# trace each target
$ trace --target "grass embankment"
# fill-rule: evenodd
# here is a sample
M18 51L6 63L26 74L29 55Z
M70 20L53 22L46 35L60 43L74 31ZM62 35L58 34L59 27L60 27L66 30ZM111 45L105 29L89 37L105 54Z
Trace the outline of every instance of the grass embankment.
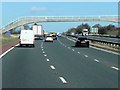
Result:
M0 35L0 45L4 45L11 42L18 40L18 37L12 36L13 35L9 36L8 36L4 34Z

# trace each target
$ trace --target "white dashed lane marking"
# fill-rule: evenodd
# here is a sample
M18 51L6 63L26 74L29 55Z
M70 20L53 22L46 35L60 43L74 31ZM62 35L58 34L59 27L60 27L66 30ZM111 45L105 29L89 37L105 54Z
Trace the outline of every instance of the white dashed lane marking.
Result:
M55 68L52 64L51 67L50 65L51 69L55 70Z
M70 49L70 47L67 48Z
M51 60L47 59L45 60L49 61Z
M112 66L110 67L114 69L116 70L119 70L119 68Z
M59 77L60 79L63 83L67 83L67 82L63 77Z
M99 62L101 62L99 60L95 59L94 60L94 61Z
M87 57L89 56L85 55L83 56Z
M45 53L43 50L43 55Z
M44 56L47 56L45 53Z
M75 51L73 48L72 51Z

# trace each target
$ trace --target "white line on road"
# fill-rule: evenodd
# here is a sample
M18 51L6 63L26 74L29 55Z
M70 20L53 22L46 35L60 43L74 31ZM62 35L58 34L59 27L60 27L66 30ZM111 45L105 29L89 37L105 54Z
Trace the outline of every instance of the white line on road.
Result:
M45 53L44 56L47 56Z
M94 61L99 62L101 62L99 60L95 59L94 60Z
M85 55L83 56L87 57L89 56Z
M67 83L67 82L63 77L59 77L60 79L63 83Z
M50 65L51 69L55 70L55 67L51 65L51 67Z
M43 50L43 55L45 53Z
M71 49L69 46L68 49Z
M79 54L80 54L80 52L76 52Z
M107 50L104 49L91 46L90 47L92 48L106 52L118 55L120 55L119 53L113 51ZM67 38L69 40L75 42L74 40Z
M119 53L108 50L106 50L104 49L91 46L89 47L99 50L110 53L118 55L120 55Z
M9 49L1 55L0 54L0 58L1 58L13 49L15 48L13 47ZM14 46L16 46L20 45L18 44L16 45Z
M72 51L75 51L73 48Z
M112 66L110 67L114 69L116 70L119 70L119 68Z
M49 61L51 60L47 59L45 60Z

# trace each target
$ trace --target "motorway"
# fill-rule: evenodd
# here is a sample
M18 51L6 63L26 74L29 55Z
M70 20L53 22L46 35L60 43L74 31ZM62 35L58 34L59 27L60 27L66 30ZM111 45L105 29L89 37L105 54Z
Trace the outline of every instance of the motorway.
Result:
M118 57L119 55L99 50L93 47L88 48L82 47L78 48L74 47L74 42L71 41L63 37L59 37L58 40L54 41L53 43L51 42L44 42L41 40L36 40L35 43L35 48L15 46L13 50L12 50L8 53L2 58L2 77L3 75L2 82L2 87L5 88L118 88L118 70L119 72L118 65Z

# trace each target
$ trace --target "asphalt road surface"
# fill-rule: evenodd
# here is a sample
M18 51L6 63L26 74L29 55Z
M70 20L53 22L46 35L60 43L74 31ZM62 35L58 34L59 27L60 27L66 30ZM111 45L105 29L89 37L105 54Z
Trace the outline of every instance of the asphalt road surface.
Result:
M35 46L34 48L28 47L21 47L17 46L2 58L2 87L5 88L118 88L118 70L119 72L118 65L118 55L116 54L110 53L103 51L90 47L91 48L82 47L78 48L74 47L74 42L71 41L63 37L59 37L59 39L54 41L53 43L51 42L44 42L41 40L36 40L35 42Z

